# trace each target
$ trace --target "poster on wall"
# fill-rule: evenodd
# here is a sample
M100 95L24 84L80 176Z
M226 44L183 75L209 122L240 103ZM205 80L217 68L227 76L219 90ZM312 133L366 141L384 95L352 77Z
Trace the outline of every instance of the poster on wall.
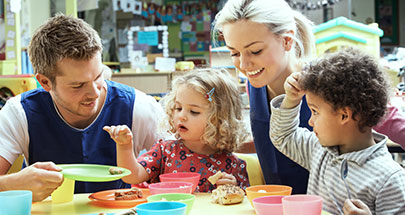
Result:
M398 21L398 0L377 0L375 1L376 17L375 19L379 26L384 32L384 34L380 41L382 45L398 45L399 43L399 35L398 30L399 32L398 26L399 28Z

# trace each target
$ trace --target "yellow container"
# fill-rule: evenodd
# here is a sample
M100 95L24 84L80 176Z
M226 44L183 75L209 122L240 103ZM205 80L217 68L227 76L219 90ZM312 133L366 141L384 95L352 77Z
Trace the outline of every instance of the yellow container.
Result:
M73 200L74 192L74 188L75 180L67 178L64 178L64 180L61 186L56 189L51 195L52 199L52 203L64 203L69 202Z
M0 60L0 75L12 75L16 74L15 67L15 60Z

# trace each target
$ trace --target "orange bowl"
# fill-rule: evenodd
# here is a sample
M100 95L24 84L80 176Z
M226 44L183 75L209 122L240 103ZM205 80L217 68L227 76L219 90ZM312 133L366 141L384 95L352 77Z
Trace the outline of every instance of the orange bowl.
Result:
M282 196L291 195L292 191L292 187L284 185L258 185L254 186L251 186L245 189L246 193L248 199L253 207L254 207L253 203L253 199L264 196L272 196L277 195Z
M194 192L199 182L201 175L200 173L190 172L180 172L176 173L167 173L159 175L159 177L161 182L189 182L193 184L192 191L193 192Z

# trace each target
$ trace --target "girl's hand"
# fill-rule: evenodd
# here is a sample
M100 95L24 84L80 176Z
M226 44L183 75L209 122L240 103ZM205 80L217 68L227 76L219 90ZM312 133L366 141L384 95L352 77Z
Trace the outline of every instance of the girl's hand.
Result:
M125 125L120 125L116 126L104 126L103 129L109 133L111 138L118 144L121 145L132 144L133 136L133 135L130 129Z
M299 80L301 73L299 72L295 72L288 76L284 84L284 87L286 95L281 106L283 108L292 108L298 105L304 95L304 91L300 89Z
M362 202L361 200L357 199L346 199L344 203L343 209L344 215L370 215L372 214L367 205Z
M231 174L227 174L229 173L222 172L222 174L221 178L218 179L216 183L218 185L223 185L228 184L237 185L237 183L236 178Z

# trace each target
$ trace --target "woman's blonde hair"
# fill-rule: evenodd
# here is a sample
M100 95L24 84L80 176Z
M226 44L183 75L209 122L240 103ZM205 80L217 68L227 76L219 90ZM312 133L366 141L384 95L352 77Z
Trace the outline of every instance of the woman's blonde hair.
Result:
M169 131L179 138L173 121L175 108L176 94L179 86L185 85L190 89L192 89L204 96L214 88L210 103L207 124L205 131L201 138L201 141L209 145L222 151L227 151L231 152L235 150L239 144L247 138L248 133L242 119L242 112L241 101L237 84L237 80L224 70L210 69L197 69L187 73L184 75L179 77L172 82L172 91L164 97L162 98L161 102L168 116L169 127Z
M313 23L298 11L292 10L290 6L283 0L228 0L225 4L221 11L218 12L214 21L212 35L213 33L214 42L218 35L222 34L223 27L225 24L232 23L242 20L248 20L254 22L265 24L272 33L281 37L286 36L291 37L296 42L297 46L293 46L295 51L291 52L295 58L309 58L314 47L314 37L312 30ZM296 34L292 35L287 32L292 31Z
M102 46L100 38L97 32L86 22L80 19L61 14L57 14L37 29L32 37L28 48L28 52L34 71L47 77L54 83L56 75L58 75L58 71L55 65L61 60L67 58L77 60L88 60L90 59L102 51Z

